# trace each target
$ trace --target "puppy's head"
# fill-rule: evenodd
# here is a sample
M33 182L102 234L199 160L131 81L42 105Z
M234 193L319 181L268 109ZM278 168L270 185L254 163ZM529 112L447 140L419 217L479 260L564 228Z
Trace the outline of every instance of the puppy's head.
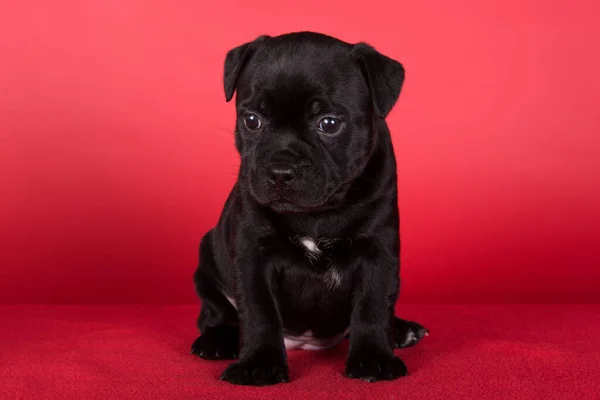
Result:
M404 70L401 64L381 54L367 44L361 43L352 45L321 34L302 32L273 37L263 36L229 51L225 60L224 83L226 101L231 100L236 91L237 120L236 131L236 145L242 159L239 181L257 202L278 212L305 212L331 208L341 203L354 179L359 176L369 160L377 143L377 131L373 128L375 120L385 118L397 101L404 78Z

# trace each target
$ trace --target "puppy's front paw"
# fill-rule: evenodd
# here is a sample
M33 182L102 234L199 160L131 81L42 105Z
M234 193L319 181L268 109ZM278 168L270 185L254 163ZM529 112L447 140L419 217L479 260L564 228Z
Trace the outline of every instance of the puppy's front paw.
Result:
M205 359L211 360L228 359L236 359L239 352L239 328L230 326L221 326L208 329L192 343L191 353L199 356Z
M275 362L268 358L258 357L247 361L239 362L229 365L220 378L233 384L255 386L265 386L289 382L289 377L288 368L285 362Z
M362 351L358 354L349 356L346 364L345 377L361 379L368 382L373 382L381 380L393 380L408 375L406 366L402 360L395 356L382 354L376 351Z

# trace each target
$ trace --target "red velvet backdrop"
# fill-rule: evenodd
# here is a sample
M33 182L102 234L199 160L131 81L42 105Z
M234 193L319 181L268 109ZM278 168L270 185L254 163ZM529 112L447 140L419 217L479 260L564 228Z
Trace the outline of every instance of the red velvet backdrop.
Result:
M0 20L0 302L102 303L196 302L192 279L199 239L215 223L239 165L233 144L234 105L225 103L221 80L225 51L260 34L275 34L297 30L317 30L351 41L365 40L406 65L407 77L404 93L389 119L398 157L403 247L403 302L596 302L600 300L600 116L599 2L595 1L442 0L367 2L308 0L302 2L266 1L27 0L2 2Z

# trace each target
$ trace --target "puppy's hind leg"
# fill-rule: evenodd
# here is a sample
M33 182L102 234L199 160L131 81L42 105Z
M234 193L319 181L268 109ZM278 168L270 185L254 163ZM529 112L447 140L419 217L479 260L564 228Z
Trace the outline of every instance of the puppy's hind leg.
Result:
M412 346L418 343L420 340L429 335L429 331L421 325L415 322L404 320L394 315L393 326L393 330L394 348L403 348Z
M234 359L238 357L239 351L239 328L237 311L220 290L217 265L216 265L212 248L212 230L203 237L200 247L200 260L199 265L194 275L196 289L202 301L202 308L197 323L201 335L192 343L191 353L210 360L227 359Z
M416 322L404 320L396 316L393 316L392 348L404 348L413 346L426 336L429 336L429 330ZM349 335L345 335L345 339L349 339Z

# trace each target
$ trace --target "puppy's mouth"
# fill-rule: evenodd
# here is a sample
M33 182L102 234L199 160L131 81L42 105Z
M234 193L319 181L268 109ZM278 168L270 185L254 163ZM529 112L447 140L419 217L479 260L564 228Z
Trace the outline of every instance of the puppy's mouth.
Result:
M275 211L281 213L297 213L310 211L310 209L299 205L292 201L286 198L279 198L269 202L265 205L269 207Z
M265 204L274 211L281 214L290 214L307 213L321 211L331 208L325 204L311 205L300 205L297 203L289 200L283 199L278 199Z
M337 208L342 202L347 190L347 184L340 185L337 189L329 193L308 193L300 191L293 187L287 186L272 187L266 190L265 189L262 182L256 187L250 178L248 185L248 191L251 197L261 206L269 208L278 213L302 213L319 212Z
M262 201L255 197L256 200L262 205L270 208L276 212L281 213L304 213L325 211L337 208L340 204L339 199L335 196L338 192L325 196L319 201L309 204L302 204L295 198L284 192L281 192L266 201Z
M269 207L276 211L287 212L299 212L308 210L312 207L308 207L301 204L291 191L285 190L275 190L266 198L261 199L255 196L254 196L257 201L264 206Z

